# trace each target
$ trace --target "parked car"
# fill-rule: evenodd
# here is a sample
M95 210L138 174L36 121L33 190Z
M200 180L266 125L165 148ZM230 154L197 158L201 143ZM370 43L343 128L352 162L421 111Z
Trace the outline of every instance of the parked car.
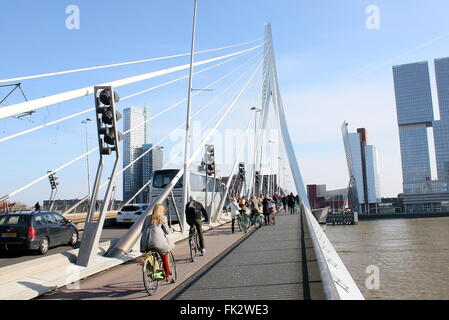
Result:
M61 245L66 245L75 246L78 241L79 235L78 231L75 225L58 213L46 211L30 211L28 212L14 212L0 215L0 250L20 249L29 250L36 250L42 255L46 254L49 248Z
M135 223L148 207L148 204L130 204L132 205L127 205L121 208L121 209L118 213L116 218L116 222L117 224L128 223Z

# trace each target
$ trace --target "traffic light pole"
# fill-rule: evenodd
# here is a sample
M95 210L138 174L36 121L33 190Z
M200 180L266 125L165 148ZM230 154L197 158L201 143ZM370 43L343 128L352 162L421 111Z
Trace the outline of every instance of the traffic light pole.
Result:
M95 87L94 95L95 99L97 127L98 131L98 137L100 154L100 158L94 185L92 196L90 200L89 211L86 221L76 264L80 266L87 267L92 261L97 254L98 246L111 197L114 186L115 174L120 159L119 144L119 135L117 127L117 116L115 104L116 100L114 92L111 86L99 87ZM99 216L97 221L93 221L101 178L104 164L103 155L109 155L112 151L115 152L116 157L102 205L101 206ZM110 131L102 131L105 129L101 112L107 108L102 107L98 93L101 89L102 93L108 90L110 99L110 110L112 110L112 121ZM106 143L115 146L112 148L105 147L105 137L101 137L102 134L113 134L113 144Z

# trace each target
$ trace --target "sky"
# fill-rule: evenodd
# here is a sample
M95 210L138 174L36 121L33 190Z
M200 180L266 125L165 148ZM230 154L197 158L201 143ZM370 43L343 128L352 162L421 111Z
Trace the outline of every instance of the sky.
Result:
M349 182L340 127L347 120L351 132L362 126L368 130L369 142L378 148L382 196L389 197L402 192L402 175L392 73L392 65L428 60L430 65L432 84L434 88L433 59L449 56L449 21L447 17L449 3L444 0L338 0L243 0L199 0L196 45L198 51L263 38L264 23L271 22L279 80L290 132L305 184L327 184L328 189L345 188ZM135 1L16 0L0 2L0 31L2 41L0 79L156 57L189 52L190 48L193 6L193 0ZM91 113L2 143L0 164L2 171L1 195L8 194L85 152L85 127L80 122ZM172 66L189 63L186 57L40 79L21 81L28 100ZM203 115L198 118L203 128L212 127L214 116L249 77L263 50L255 51L195 77L193 86L201 88L245 63L243 67L221 82L213 86L214 91L200 93L193 101L193 109L197 110L241 75L241 80ZM0 138L94 106L92 96L45 108L28 117L0 120ZM153 115L187 95L187 78L176 83L120 103L119 108L149 106ZM86 193L86 163L84 159L58 173L60 184L58 198L83 198ZM259 72L227 122L225 128L243 128L251 114L246 109L260 101L261 77ZM152 122L152 140L161 139L185 119L185 102ZM50 189L46 179L11 198L29 204L48 198ZM180 77L186 72L145 81L119 90L122 96ZM66 8L71 5L79 6L79 29L68 29ZM196 59L203 59L255 46L250 45L199 55ZM89 148L96 146L95 126L91 123L88 127ZM15 91L2 106L23 101L23 97ZM91 177L95 174L98 155L90 155ZM434 106L436 118L438 102L434 91ZM7 88L0 88L0 98L8 93ZM164 143L166 147L174 146L176 141ZM116 184L121 188L120 178Z

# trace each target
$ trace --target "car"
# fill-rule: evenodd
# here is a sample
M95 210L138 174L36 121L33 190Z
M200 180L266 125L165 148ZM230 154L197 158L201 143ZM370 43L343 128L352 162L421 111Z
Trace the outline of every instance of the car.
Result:
M135 223L148 207L150 205L146 204L129 204L131 205L126 205L123 207L121 209L118 213L116 219L116 223L119 224L124 224Z
M69 245L73 247L77 244L79 237L79 233L76 227L72 222L56 212L44 211L24 211L22 212L13 212L0 215L0 250L11 250L13 249L38 251L41 255L45 255L51 247L55 247L61 245Z

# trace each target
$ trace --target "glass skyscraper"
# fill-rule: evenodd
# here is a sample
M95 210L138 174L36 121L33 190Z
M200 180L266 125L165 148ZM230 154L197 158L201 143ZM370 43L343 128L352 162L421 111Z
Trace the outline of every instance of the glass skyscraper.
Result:
M149 114L147 108L141 109L132 107L124 109L124 132L131 130L130 132L124 135L123 150L123 167L127 166L138 157L142 155L142 145L150 143L150 127ZM126 202L139 191L143 184L142 173L142 160L139 160L123 172L123 200Z
M448 197L447 182L449 175L449 58L435 59L435 72L437 85L440 116L441 120L435 120L433 106L429 69L427 61L395 66L393 68L397 115L400 139L404 195L416 195L428 193L441 193L440 200ZM430 158L428 131L429 127L433 127L435 150L435 154L437 165L438 180L432 180ZM435 206L436 200L429 204L420 203L425 208Z
M370 212L371 209L376 209L376 204L381 200L380 182L378 164L378 156L376 148L372 145L368 145L367 133L365 129L361 128L354 133L348 133L348 125L345 121L341 127L349 175L352 194L352 201L354 205L359 207L360 212L365 213Z

